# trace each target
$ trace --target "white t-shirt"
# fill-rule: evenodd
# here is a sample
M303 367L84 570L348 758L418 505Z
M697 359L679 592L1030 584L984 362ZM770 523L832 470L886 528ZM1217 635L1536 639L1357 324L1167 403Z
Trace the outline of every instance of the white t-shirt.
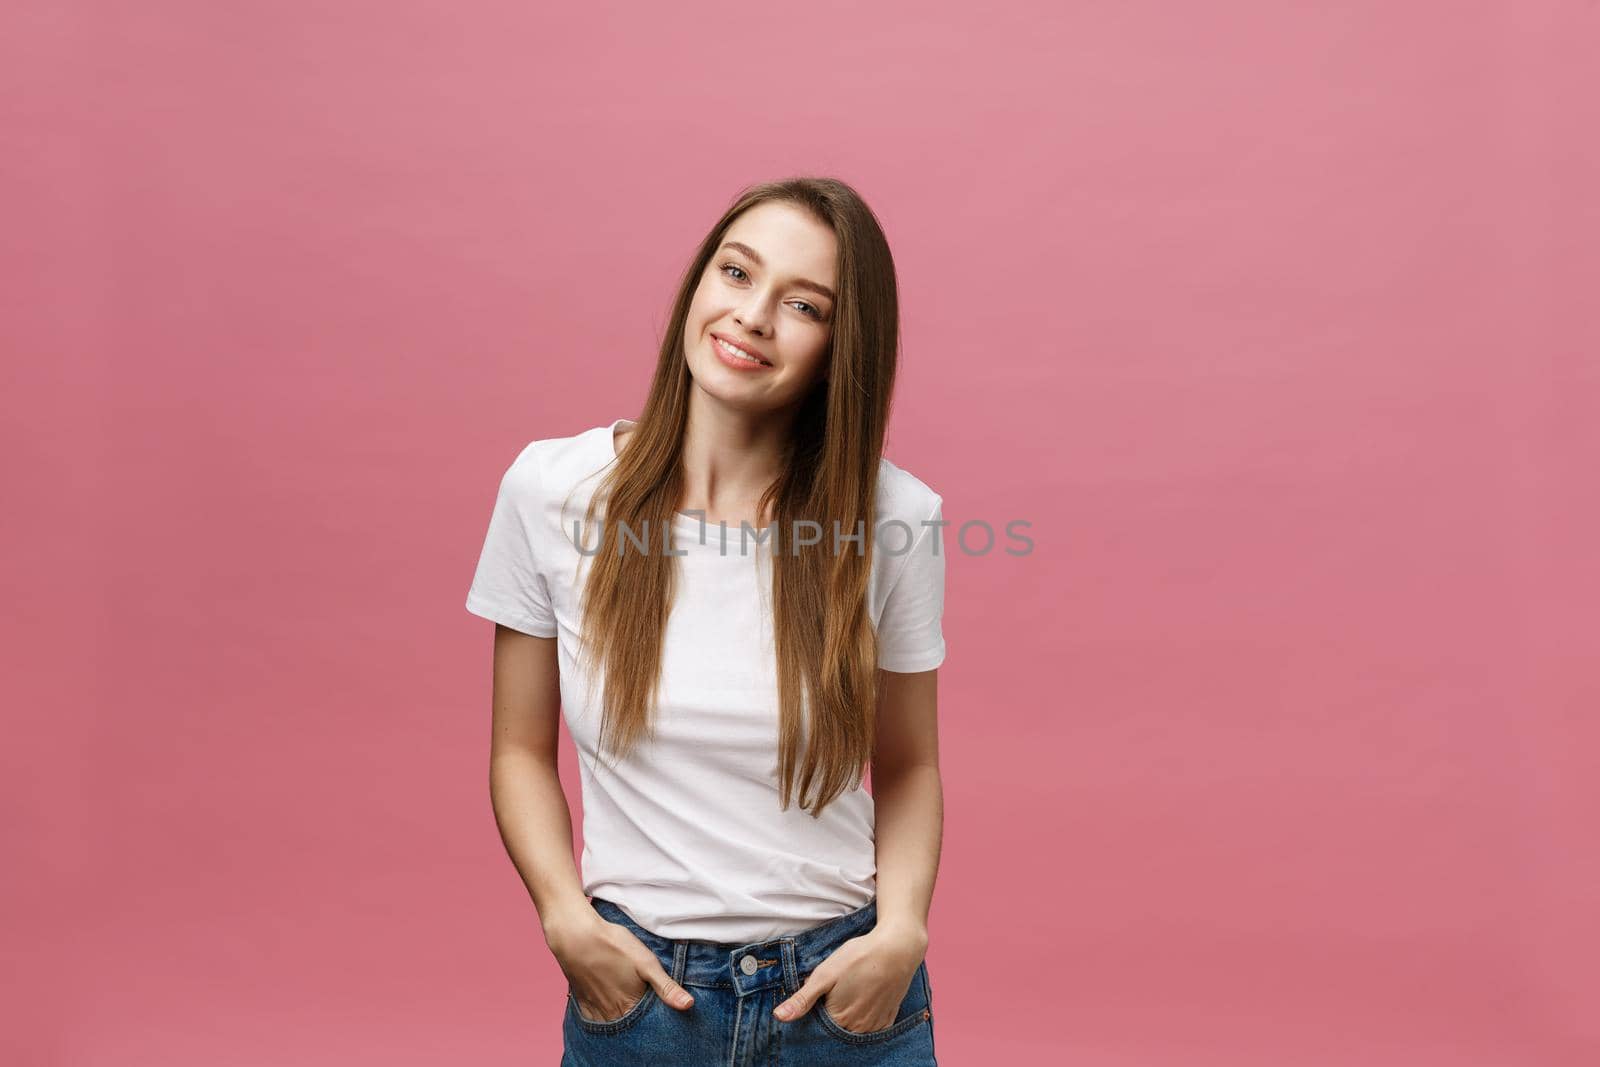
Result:
M468 611L529 635L558 638L563 715L580 755L584 844L580 871L585 894L611 899L642 927L665 938L744 943L792 934L859 908L875 894L874 800L863 785L838 795L816 819L793 799L787 812L779 808L777 687L772 630L770 543L742 542L740 527L702 522L697 515L679 513L674 520L680 586L664 634L661 689L654 730L624 762L597 748L604 683L597 679L592 707L578 672L580 585L597 545L602 512L580 542L584 512L603 468L617 457L613 433L633 420L622 419L574 435L536 440L525 446L502 478L486 539L466 603ZM881 458L868 600L879 641L881 669L918 673L941 665L945 562L941 497L913 475ZM661 552L662 532L650 530L648 551Z

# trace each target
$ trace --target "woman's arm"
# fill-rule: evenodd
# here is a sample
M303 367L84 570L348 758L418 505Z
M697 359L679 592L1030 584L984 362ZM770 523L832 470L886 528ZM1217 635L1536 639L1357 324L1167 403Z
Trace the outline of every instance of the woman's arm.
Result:
M501 838L537 909L547 942L572 926L582 926L595 917L574 862L571 815L558 775L560 696L557 639L531 636L497 624L494 637L490 789L492 806Z
M644 995L638 984L653 987L665 1003L684 1011L693 1005L693 997L671 978L650 949L622 925L606 921L591 906L574 861L571 816L558 776L560 693L557 639L532 636L496 624L494 644L493 703L490 780L491 800L502 840L538 911L546 942L566 977L581 1014L597 1022L621 1017Z
M942 787L938 763L937 716L937 669L912 673L879 670L881 689L871 773L874 802L877 874L877 925L900 936L920 957L928 942L928 918L940 854L943 817Z

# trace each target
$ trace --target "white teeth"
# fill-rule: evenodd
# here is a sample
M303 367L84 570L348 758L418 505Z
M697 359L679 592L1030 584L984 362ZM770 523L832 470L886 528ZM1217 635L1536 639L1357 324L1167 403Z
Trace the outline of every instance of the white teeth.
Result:
M763 361L750 356L717 338L715 342L723 351L736 358L755 363L763 363Z

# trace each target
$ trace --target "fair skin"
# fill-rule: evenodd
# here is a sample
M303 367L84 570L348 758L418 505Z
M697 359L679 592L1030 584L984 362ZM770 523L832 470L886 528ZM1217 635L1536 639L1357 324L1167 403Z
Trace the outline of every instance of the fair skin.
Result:
M781 472L781 452L800 402L826 372L835 309L837 242L831 229L806 212L786 203L764 202L734 220L701 276L684 324L684 354L691 380L683 465L686 489L678 511L704 511L709 525L725 520L735 530L742 519L757 528L767 525L771 516L755 516L757 500ZM716 349L719 336L765 360L768 365L743 370L728 365Z
M834 303L807 283L836 291L834 235L825 225L785 203L759 204L734 221L699 284L685 324L685 355L693 381L684 456L685 492L679 511L705 510L707 523L766 525L771 516L754 516L755 503L779 472L780 448L797 403L825 372ZM602 919L590 906L573 859L572 819L556 769L560 695L557 639L535 637L495 626L490 788L492 804L503 841L539 913L548 946L571 984L581 1013L594 1021L620 1018L652 987L668 1006L689 1011L694 999L628 929ZM847 1030L864 1033L891 1026L928 945L927 921L940 850L943 810L936 730L937 670L909 674L880 671L881 698L870 780L875 803L878 917L874 930L842 943L774 1013L781 1019L797 1020L824 998L830 1017ZM768 363L753 371L726 366L711 344L720 333ZM620 454L630 433L624 430L615 441Z

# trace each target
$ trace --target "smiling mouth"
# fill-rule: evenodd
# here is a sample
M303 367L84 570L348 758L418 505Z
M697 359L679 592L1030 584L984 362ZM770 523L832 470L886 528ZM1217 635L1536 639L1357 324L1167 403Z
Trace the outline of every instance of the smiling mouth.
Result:
M738 359L758 365L772 366L771 362L753 356L741 349L731 345L719 338L713 337L713 343L717 345L720 350L732 358Z

